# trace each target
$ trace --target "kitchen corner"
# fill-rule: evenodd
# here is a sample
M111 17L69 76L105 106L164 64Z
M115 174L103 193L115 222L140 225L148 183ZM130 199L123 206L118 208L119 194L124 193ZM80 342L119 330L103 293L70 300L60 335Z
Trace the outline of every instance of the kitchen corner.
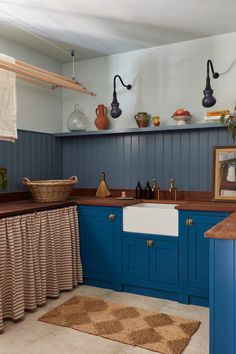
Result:
M0 290L0 353L9 354L92 354L142 353L183 354L236 354L236 128L235 81L236 58L235 5L232 1L201 4L195 0L188 7L187 0L171 1L118 1L96 0L42 1L34 7L31 0L2 1L0 11Z

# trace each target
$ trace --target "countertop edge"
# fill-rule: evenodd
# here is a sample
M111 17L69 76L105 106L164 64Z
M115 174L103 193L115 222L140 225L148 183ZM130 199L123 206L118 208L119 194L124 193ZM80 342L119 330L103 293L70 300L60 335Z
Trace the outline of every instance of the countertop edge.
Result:
M204 235L206 238L217 239L232 240L236 240L236 211L227 217L222 221L207 231L206 231Z
M73 196L73 200L75 200L78 205L98 206L121 207L129 206L141 203L156 203L163 204L167 203L178 204L176 207L177 210L196 211L209 211L228 212L232 212L236 211L236 203L227 203L211 201L198 201L180 200L174 201L176 200L168 200L142 199L122 200L118 200L114 197L104 198L93 197L77 196Z
M2 218L14 216L19 215L36 212L55 209L77 205L76 201L72 200L61 202L53 202L39 203L35 202L32 200L28 200L24 201L10 202L5 202L1 204L5 205L0 207L0 218Z

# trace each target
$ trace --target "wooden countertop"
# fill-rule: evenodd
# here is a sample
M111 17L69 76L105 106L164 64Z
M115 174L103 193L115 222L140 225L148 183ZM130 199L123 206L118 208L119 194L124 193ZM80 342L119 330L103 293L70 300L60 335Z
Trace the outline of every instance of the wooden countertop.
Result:
M18 201L4 202L0 203L0 217L6 217L28 213L32 212L52 209L69 206L77 204L84 205L90 205L118 207L122 207L139 203L141 201L136 199L130 200L118 200L115 198L107 198L85 197L73 196L72 198L66 201L62 202L49 202L43 203L35 202L31 199Z
M190 201L158 200L153 199L149 200L144 199L140 200L135 199L129 200L119 200L113 197L105 198L100 198L89 196L88 197L82 196L78 196L74 195L67 201L63 202L59 202L39 203L32 200L26 200L6 202L0 203L0 217L2 217L26 213L29 212L50 209L57 207L62 207L76 204L81 205L99 206L116 207L123 207L137 204L142 202L147 203L161 203L159 204L170 203L177 204L179 205L175 208L179 210L213 211L232 212L236 211L236 203L227 203L204 201Z
M226 203L210 201L202 201L176 200L178 201L170 200L157 200L153 199L149 200L144 199L140 200L135 199L129 200L119 200L114 197L104 198L99 198L92 196L83 196L73 195L70 200L63 202L37 203L32 200L27 200L4 202L0 203L0 217L6 217L38 211L63 207L77 204L80 205L99 206L112 207L125 207L143 202L148 203L168 203L179 204L175 209L182 210L211 211L232 212L234 213L224 220L205 233L205 238L219 238L229 240L236 240L236 203Z
M105 198L78 196L74 195L72 198L76 201L77 204L82 205L98 206L117 207L121 207L128 206L140 203L143 201L141 200L134 199L130 200L126 199L120 200L119 198L119 200L113 197L109 197Z
M138 199L128 200L118 200L112 197L104 198L77 196L73 195L73 199L80 205L108 206L115 207L122 207L137 204L142 202L147 203L155 203L164 204L168 203L177 204L179 205L175 209L182 210L213 211L232 212L236 211L236 203L226 203L210 201L196 201L176 200L178 201L170 200L157 200L153 199L147 200L143 199L139 200Z
M143 200L132 199L134 200L119 200L111 197L107 198L85 197L73 196L73 197L79 205L102 206L118 207L122 207L137 204L142 202L149 203L171 203L179 205L175 208L179 210L202 211L210 211L233 212L233 214L228 217L224 220L205 233L205 237L210 238L219 238L223 239L230 240L236 239L236 203L226 203L211 201L190 201L156 200L153 199L149 200L141 199Z
M219 223L206 232L205 233L205 237L208 238L220 239L229 240L236 240L236 212L235 212L229 216Z
M182 201L178 202L179 201L175 202L178 204L179 203L178 207L175 208L179 210L184 210L211 211L231 212L232 212L236 211L236 203L228 203L212 201Z
M7 217L22 214L31 213L29 212L39 211L58 208L63 207L74 205L77 203L73 200L69 200L64 202L51 202L43 203L35 202L32 200L25 200L21 201L7 202L0 203L0 217Z

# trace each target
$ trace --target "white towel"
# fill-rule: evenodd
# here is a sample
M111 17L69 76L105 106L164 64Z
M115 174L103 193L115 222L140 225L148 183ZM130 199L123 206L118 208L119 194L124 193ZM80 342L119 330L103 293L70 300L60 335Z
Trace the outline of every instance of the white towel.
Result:
M0 69L0 140L15 142L17 138L16 112L17 111L16 92L16 74L12 72ZM4 54L0 53L0 59L11 63L15 63L15 59Z

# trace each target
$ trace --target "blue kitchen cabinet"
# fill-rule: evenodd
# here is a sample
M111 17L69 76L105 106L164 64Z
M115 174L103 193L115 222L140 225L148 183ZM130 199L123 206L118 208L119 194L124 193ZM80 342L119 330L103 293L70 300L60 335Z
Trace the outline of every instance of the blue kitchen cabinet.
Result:
M79 216L80 238L81 255L84 277L84 283L102 287L113 288L119 287L117 273L119 272L118 268L119 256L119 239L116 234L120 231L121 219L121 213L120 208L88 206L81 206L78 208Z
M139 233L134 233L124 232L122 238L122 273L124 277L129 277L134 279L171 284L178 284L179 267L178 244L174 237L152 235L148 235Z
M123 232L121 236L121 242L122 246L121 251L122 256L121 271L121 289L125 291L146 295L148 295L179 301L180 292L179 279L179 244L178 237L155 235L141 233Z
M213 226L223 220L230 213L220 212L196 211L179 211L179 237L144 234L140 233L123 232L122 209L118 207L88 206L78 206L79 214L81 253L85 284L157 297L163 298L190 304L208 306L209 300L209 239L204 238L204 233Z
M205 306L209 306L209 239L204 238L204 233L212 227L221 221L230 214L227 213L219 212L193 211L180 211L180 231L184 237L181 238L181 263L182 289L182 302L187 303Z
M126 291L169 299L178 301L180 292L179 281L179 244L178 237L173 237L135 233L123 232L122 212L122 208L118 208L94 206L82 206L78 206L80 231L81 255L84 277L84 284L114 289L120 291Z

